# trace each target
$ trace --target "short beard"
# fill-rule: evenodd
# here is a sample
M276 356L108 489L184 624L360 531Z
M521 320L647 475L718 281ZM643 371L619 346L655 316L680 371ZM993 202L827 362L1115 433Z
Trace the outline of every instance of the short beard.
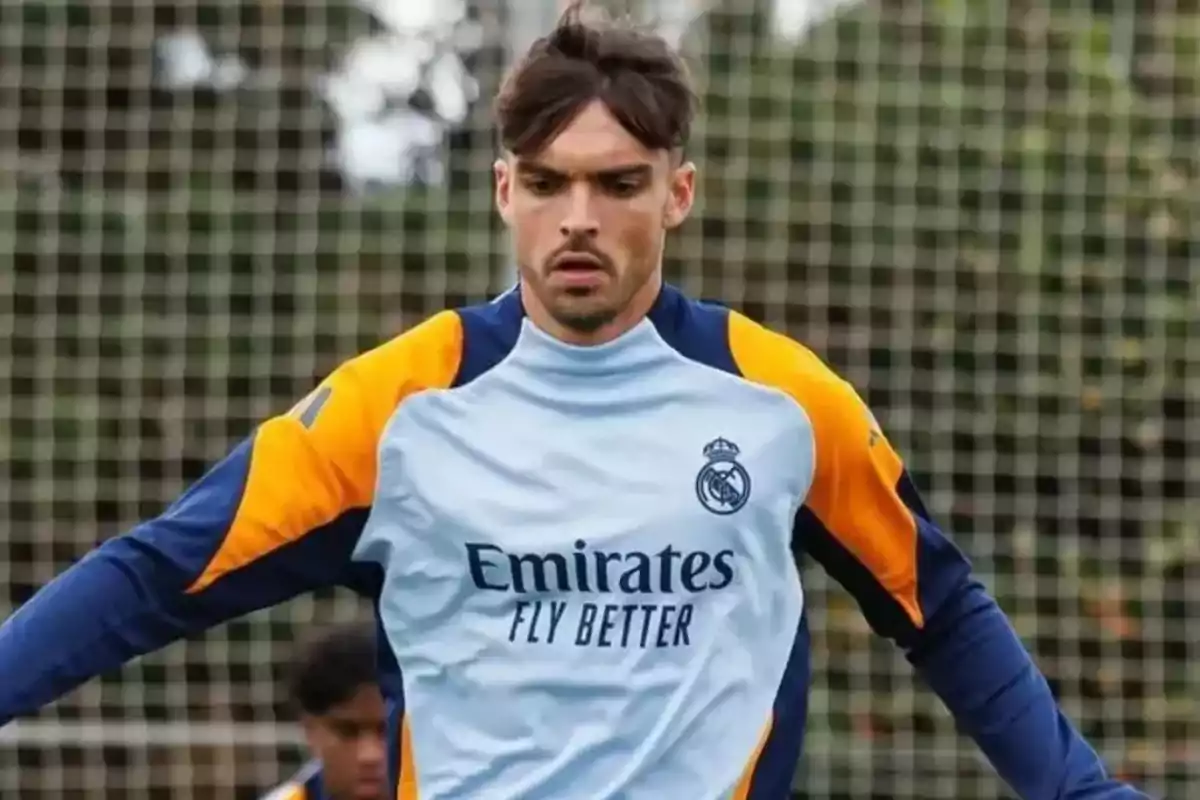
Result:
M552 308L547 308L551 315L559 324L576 333L587 335L593 334L616 319L619 313L619 309L613 308L604 308L582 313L569 311L557 312Z

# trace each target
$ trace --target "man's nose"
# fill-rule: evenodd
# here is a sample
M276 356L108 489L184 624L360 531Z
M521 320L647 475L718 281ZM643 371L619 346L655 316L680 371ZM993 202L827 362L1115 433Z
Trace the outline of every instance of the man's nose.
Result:
M356 755L360 764L374 766L380 764L385 760L386 746L384 739L378 736L360 736L357 743Z
M595 213L595 204L591 188L585 184L576 184L571 190L568 197L566 213L560 224L560 233L566 238L581 237L593 238L598 232L599 223Z

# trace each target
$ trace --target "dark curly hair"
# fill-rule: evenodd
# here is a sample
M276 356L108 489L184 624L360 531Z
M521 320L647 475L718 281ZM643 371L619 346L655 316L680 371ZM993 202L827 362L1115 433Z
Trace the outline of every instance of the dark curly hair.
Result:
M376 634L373 624L350 624L331 627L320 632L300 647L289 674L288 687L291 700L304 714L323 715L334 707L351 699L359 689L377 683Z
M649 149L681 150L689 140L698 99L685 62L665 40L630 23L585 14L582 0L570 3L551 33L535 41L506 77L493 107L503 148L517 155L537 154L593 100L601 100L624 128Z

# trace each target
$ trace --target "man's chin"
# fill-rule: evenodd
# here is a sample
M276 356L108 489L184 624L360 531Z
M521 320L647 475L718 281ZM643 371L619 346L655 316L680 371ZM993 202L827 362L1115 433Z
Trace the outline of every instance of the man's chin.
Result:
M354 788L353 800L382 800L385 795L385 781L381 778L377 779L364 779L357 782Z
M578 297L571 296L550 309L551 315L559 324L568 329L584 334L593 333L613 321L617 315L608 303L596 302L592 296Z

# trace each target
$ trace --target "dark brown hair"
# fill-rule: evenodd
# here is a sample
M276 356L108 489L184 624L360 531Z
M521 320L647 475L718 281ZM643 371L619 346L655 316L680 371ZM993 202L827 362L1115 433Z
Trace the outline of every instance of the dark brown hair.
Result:
M366 623L353 623L336 626L320 631L301 646L288 676L288 689L292 700L303 713L319 716L326 714L334 707L350 700L361 687L377 684L376 633L374 626Z
M517 156L539 152L593 100L601 100L624 128L648 149L680 149L688 142L697 101L686 64L664 39L624 21L585 18L583 0L570 3L552 32L534 42L508 75L497 96L494 108L502 146Z

